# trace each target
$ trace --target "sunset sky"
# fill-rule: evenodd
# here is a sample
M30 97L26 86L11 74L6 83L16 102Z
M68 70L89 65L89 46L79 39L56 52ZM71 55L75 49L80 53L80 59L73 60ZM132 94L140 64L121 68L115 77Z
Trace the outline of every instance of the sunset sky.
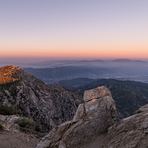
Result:
M76 58L144 58L148 59L148 0L0 0L0 58L27 57L33 58L36 57L53 57L57 58L60 57L65 58L69 57Z

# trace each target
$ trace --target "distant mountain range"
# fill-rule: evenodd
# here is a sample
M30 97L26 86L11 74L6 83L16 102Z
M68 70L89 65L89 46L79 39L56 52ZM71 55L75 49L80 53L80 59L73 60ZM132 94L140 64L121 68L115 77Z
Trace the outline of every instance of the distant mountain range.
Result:
M110 61L115 62L134 62L139 63L137 62L141 63L142 62L143 63L148 62L147 60L138 60L134 59L136 60L130 59L115 59Z
M72 66L88 66L85 64L104 64L113 63L111 64L120 63L148 63L148 60L144 60L132 59L81 59L83 60L76 59L78 60L74 59L76 60L47 60L39 62L38 61L33 63L28 64L28 66L38 68L53 68L57 67ZM27 67L26 65L25 67Z
M0 66L9 65L13 64L16 65L23 67L27 67L42 68L48 68L68 66L76 66L80 65L78 66L83 65L83 66L87 64L94 64L96 63L101 64L110 63L114 63L114 64L119 62L120 63L148 63L148 60L136 59L119 58L115 59L50 59L50 60L46 58L38 59L21 59L23 58L17 59L2 59L1 57L0 62Z

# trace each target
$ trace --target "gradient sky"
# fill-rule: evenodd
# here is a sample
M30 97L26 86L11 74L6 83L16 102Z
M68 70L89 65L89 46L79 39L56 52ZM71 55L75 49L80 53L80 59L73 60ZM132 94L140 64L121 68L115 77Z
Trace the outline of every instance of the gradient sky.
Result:
M148 0L0 0L0 58L11 57L72 57L83 58L87 57L104 58L148 58Z

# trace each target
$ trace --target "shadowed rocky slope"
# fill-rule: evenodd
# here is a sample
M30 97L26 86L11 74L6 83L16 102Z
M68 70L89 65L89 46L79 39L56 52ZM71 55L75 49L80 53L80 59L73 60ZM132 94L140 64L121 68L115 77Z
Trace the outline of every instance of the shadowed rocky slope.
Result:
M57 125L65 121L70 120L71 120L78 106L81 102L78 95L72 92L68 91L57 85L58 86L48 86L41 81L36 78L32 75L25 72L20 68L15 66L8 66L0 68L0 81L1 79L0 88L0 112L2 107L3 108L7 107L12 107L16 110L15 113L20 115L29 117L33 119L37 124L38 126L38 130L45 131L47 131L51 129ZM9 78L8 81L4 81L3 77L8 78Z

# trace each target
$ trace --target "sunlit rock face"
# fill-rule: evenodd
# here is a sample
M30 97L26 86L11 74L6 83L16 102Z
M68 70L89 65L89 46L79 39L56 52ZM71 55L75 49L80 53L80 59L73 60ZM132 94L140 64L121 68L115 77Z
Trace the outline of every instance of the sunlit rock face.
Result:
M106 96L111 96L111 92L108 90L109 89L103 86L102 87L98 87L94 89L88 90L84 92L84 101L87 102L94 99L98 99Z
M83 143L88 143L94 139L97 136L101 134L106 132L108 128L116 122L117 118L117 113L115 104L114 100L113 100L110 92L106 87L102 86L91 90L85 91L84 96L84 103L79 105L79 106L75 115L72 121L67 122L54 129L45 137L42 140L38 145L37 148L78 148L85 144Z
M9 66L0 67L0 85L12 83L20 80L23 73L23 70L19 67L11 65Z

